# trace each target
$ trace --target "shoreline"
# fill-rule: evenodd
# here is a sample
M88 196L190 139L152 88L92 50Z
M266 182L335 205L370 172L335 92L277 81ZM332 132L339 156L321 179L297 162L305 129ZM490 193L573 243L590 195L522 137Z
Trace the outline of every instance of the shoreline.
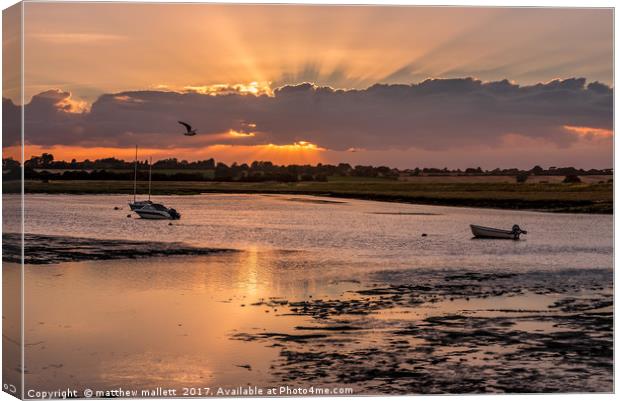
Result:
M484 208L507 210L516 210L555 213L598 214L613 215L613 184L579 184L575 185L557 184L464 183L454 184L447 183L415 184L392 181L379 182L375 181L336 181L325 183L305 182L290 184L272 183L204 182L190 182L169 181L156 183L153 189L153 195L243 194L264 194L303 195L397 203L439 206ZM24 188L26 194L133 194L133 183L128 181L53 181L49 182L27 181ZM18 181L3 182L3 194L20 193L21 189Z

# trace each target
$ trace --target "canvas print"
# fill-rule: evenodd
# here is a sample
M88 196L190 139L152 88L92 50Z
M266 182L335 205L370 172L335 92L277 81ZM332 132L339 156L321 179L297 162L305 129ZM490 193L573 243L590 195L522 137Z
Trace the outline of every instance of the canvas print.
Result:
M612 393L613 388L613 8L548 8L138 3L26 2L3 10L3 259L3 392L22 398L103 398L548 393Z

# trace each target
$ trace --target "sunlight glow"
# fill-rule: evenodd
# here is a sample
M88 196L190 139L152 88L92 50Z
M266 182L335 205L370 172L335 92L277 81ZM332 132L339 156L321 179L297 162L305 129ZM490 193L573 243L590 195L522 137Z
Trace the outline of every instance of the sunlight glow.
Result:
M280 145L270 144L266 145L267 147L280 150L293 151L324 151L327 149L319 147L315 144L305 141L297 141L292 144L284 145Z
M228 133L230 136L237 137L254 137L256 133L252 132L247 132L230 129Z
M184 86L182 90L189 92L193 92L201 94L207 94L212 96L232 94L251 95L258 96L262 95L273 96L273 91L271 87L271 82L263 82L253 81L249 83L219 84L188 86Z
M569 131L578 135L578 136L590 139L599 138L613 138L613 131L607 129L590 127L578 126L572 126L566 125L562 127Z
M140 156L146 160L149 156L156 160L177 157L182 154L182 158L190 161L207 159L212 157L219 161L230 163L234 162L243 163L250 163L255 160L269 160L276 164L314 164L325 161L324 156L329 150L306 141L299 141L292 144L284 145L269 144L265 145L235 145L215 144L192 147L167 148L163 149L144 147L140 147ZM69 161L75 159L80 161L86 159L92 160L110 157L126 160L133 160L136 148L63 146L58 145L49 147L37 145L25 145L24 150L26 161L32 156L37 156L43 153L50 153L54 155L54 159ZM21 148L17 146L3 147L3 157L11 157L16 160L21 160Z
M115 97L114 95L114 99L120 102L127 103L144 103L144 101L140 99L134 98L130 96L124 95L116 95Z
M89 111L91 105L87 102L79 99L73 98L71 92L66 92L60 89L51 89L47 91L39 94L38 96L43 98L50 99L54 104L57 109L66 113L81 113Z
M57 105L60 109L68 113L81 113L88 112L91 106L88 102L70 98L61 100Z

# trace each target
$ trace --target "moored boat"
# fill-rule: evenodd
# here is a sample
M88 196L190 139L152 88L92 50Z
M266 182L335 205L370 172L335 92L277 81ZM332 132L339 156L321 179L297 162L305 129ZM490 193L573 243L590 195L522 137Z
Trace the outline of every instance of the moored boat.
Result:
M527 231L521 229L518 225L514 225L511 230L507 230L488 227L481 226L477 225L470 225L471 230L475 238L498 239L507 239L518 240L521 234L527 234Z
M148 199L139 201L136 200L137 185L137 157L138 149L136 145L136 154L134 172L134 195L133 202L129 202L130 209L144 219L170 219L174 220L179 219L182 215L173 208L169 208L159 203L155 203L151 201L152 160L149 161L149 180Z

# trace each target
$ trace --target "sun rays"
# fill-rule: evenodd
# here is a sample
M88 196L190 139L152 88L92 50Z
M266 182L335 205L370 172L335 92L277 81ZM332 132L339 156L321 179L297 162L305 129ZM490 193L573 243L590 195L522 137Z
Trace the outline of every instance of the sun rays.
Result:
M342 140L360 118L336 102L326 105L326 97L299 95L297 109L291 109L292 98L279 101L278 88L309 82L318 87L334 88L343 100L346 91L361 92L377 84L411 85L429 78L476 78L483 82L509 80L522 86L548 82L555 78L585 77L589 81L612 85L613 13L602 9L563 9L337 6L74 3L27 3L24 24L29 27L25 39L25 102L55 87L56 108L64 112L63 119L73 121L90 114L97 99L113 97L114 103L100 103L117 109L129 126L117 135L125 140L108 140L120 118L103 117L88 131L82 123L65 138L70 142L52 142L48 136L30 147L34 153L50 150L59 158L132 157L128 142L138 141L153 158L166 157L193 160L215 157L226 162L250 162L259 158L280 163L315 163L325 159L335 149L350 149L338 156L363 161L376 149L368 138L387 135L383 126L347 141ZM162 115L174 122L178 114L195 110L201 98L205 107L191 119L201 135L191 138L176 138L174 127L164 121L140 133L133 125L129 111L140 110L154 114L146 123ZM562 119L552 128L581 143L604 144L613 134L610 130L575 125L597 125L590 121ZM178 110L153 101L161 91L173 103L184 96L192 101ZM309 109L321 110L321 115L303 120L301 115ZM79 138L81 146L42 147L55 143L76 144ZM347 120L331 122L338 115L352 116ZM382 164L391 162L387 149ZM270 108L276 110L273 115L264 116ZM403 115L414 109L403 106ZM382 115L377 111L359 113ZM343 129L327 131L335 125ZM219 116L224 122L213 123ZM417 139L412 146L421 146Z
M431 77L447 77L472 75L482 80L517 79L522 83L546 82L555 77L559 70L563 77L573 70L593 81L612 83L612 68L601 67L601 56L612 58L611 13L600 10L467 9L420 7L328 7L306 6L160 4L127 5L99 3L59 4L29 3L26 24L31 28L24 41L27 49L26 100L34 94L35 88L60 86L80 98L92 98L98 94L154 87L162 83L175 90L193 90L203 93L237 92L251 94L267 94L278 86L308 81L337 88L364 88L376 83L413 83ZM577 22L584 27L579 34L571 26ZM184 24L168 24L170 20L184 21ZM117 20L121 8L126 19ZM108 26L116 27L112 35ZM136 53L136 46L144 50Z

